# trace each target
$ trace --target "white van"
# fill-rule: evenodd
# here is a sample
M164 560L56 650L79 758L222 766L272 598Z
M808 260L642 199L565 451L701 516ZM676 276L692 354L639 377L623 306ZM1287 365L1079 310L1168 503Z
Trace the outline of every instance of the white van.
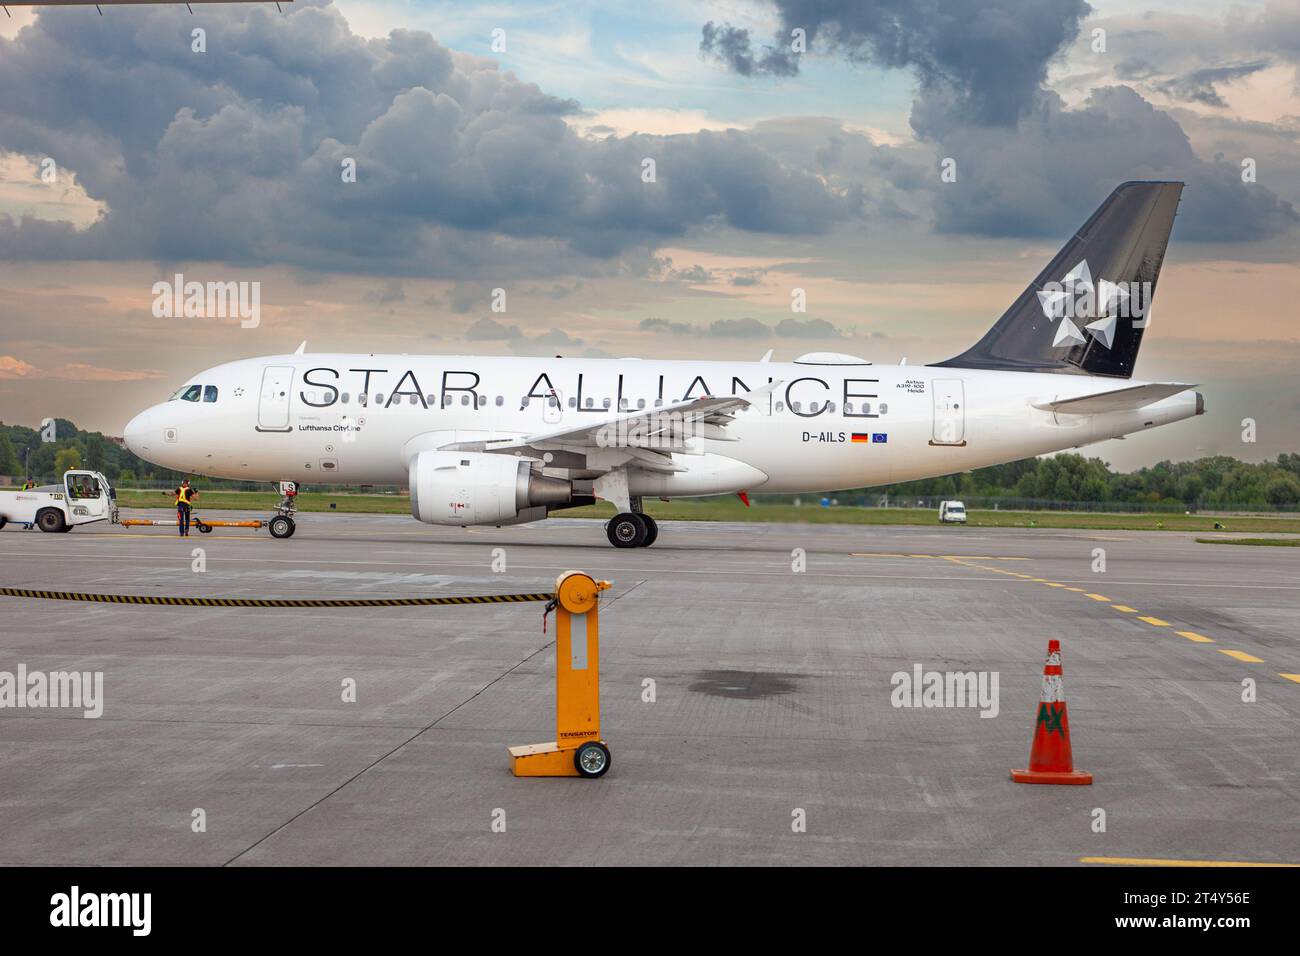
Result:
M964 503L960 501L941 501L939 512L939 519L941 523L966 523L967 517Z

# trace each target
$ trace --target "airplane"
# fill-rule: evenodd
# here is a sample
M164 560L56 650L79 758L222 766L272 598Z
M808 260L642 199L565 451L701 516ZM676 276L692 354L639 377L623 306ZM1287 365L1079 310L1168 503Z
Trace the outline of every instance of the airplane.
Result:
M409 486L412 517L437 526L502 525L531 522L602 498L618 511L606 526L608 541L619 549L650 546L659 534L642 500L758 492L813 493L880 485L948 474L1117 438L1204 414L1204 397L1191 384L1133 381L1132 376L1183 187L1181 182L1129 182L1118 186L980 340L954 358L924 366L878 366L849 354L815 352L789 362L664 360L305 353L265 356L218 365L191 377L171 398L140 413L124 427L124 444L139 457L176 471L230 479ZM271 532L287 538L294 530L291 511Z

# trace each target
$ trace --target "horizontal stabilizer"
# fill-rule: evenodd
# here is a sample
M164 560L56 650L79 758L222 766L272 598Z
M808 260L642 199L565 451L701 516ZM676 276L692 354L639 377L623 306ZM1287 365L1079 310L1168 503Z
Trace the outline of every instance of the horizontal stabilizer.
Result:
M1088 415L1140 408L1196 386L1190 384L1174 383L1152 383L1085 395L1034 403L1034 407L1058 413Z

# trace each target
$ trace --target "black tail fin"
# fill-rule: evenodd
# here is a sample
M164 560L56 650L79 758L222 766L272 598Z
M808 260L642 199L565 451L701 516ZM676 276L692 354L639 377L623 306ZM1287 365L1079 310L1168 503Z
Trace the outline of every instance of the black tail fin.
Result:
M1181 182L1127 182L1118 187L977 344L962 354L937 365L947 367L997 369L1131 377L1183 186Z

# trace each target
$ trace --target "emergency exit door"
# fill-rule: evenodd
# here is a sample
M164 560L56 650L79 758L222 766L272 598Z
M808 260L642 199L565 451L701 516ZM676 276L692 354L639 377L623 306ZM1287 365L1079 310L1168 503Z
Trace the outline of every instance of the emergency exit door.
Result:
M932 380L933 406L933 427L931 445L965 445L964 432L965 401L963 381L958 379Z
M259 403L259 430L268 431L290 431L289 422L289 404L294 368L286 366L269 366L264 371Z

